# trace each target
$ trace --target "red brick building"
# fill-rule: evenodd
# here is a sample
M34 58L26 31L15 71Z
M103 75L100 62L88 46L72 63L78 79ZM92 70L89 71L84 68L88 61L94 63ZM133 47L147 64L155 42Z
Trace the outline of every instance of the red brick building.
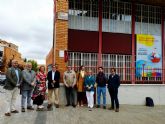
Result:
M92 69L95 75L97 72L97 67L102 65L107 76L108 76L110 72L110 67L116 67L119 74L123 83L165 83L165 32L164 34L165 26L165 9L164 11L165 1L163 0L54 0L54 14L55 12L54 21L54 44L52 48L47 56L46 61L47 67L53 63L59 64L59 70L63 73L67 64L70 64L76 71L80 65L86 66L86 69ZM138 36L154 37L158 37L159 41L158 49L160 53L159 67L157 62L153 67L150 61L148 65L146 62L142 63L137 67L138 63L137 63L139 55L137 50L139 49L137 43ZM148 51L141 48L143 53L150 54L146 52ZM145 44L151 44L152 41L145 41ZM150 45L148 45L149 49L151 49Z

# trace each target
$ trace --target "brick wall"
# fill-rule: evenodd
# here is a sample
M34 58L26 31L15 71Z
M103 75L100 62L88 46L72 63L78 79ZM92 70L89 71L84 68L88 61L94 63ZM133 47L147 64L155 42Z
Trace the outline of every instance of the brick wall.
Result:
M66 66L67 64L68 63L64 62L64 58L63 57L59 57L59 51L62 50L67 50L68 46L68 20L63 20L57 19L56 22L56 35L54 32L55 52L55 63L59 65L59 68L58 68L61 74L61 78L62 79L62 76L63 72L66 70ZM57 13L60 12L68 12L68 0L59 0L57 1L56 2L56 6L57 4L56 9ZM53 52L51 49L50 51L46 58L46 66L49 66L47 65L52 64L53 60L52 61L53 57ZM61 80L61 82L63 81Z
M12 59L16 59L20 65L24 65L24 62L22 58L21 59L21 54L16 50L13 49L9 47L4 47L4 57L3 55L4 63L4 67L3 65L0 69L2 72L6 72L7 68L8 68L8 64Z

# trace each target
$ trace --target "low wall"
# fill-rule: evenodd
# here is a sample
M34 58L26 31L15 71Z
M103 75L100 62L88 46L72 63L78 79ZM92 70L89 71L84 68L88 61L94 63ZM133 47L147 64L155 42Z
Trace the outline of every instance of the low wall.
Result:
M119 100L120 104L138 105L145 105L145 99L146 97L150 97L153 98L154 104L157 105L165 105L165 85L161 84L122 84L119 89ZM61 83L60 92L60 104L66 104L65 89L64 85L62 84ZM111 103L109 93L107 89L106 99L107 97L107 104L109 104Z
M147 97L151 97L153 100L155 105L165 105L165 85L161 84L126 84L128 85L124 84L120 86L119 91L119 96L120 104L124 104L137 105L145 105L145 98ZM110 101L108 96L109 96L107 93L107 100L108 102L106 103L111 103L108 101Z
M146 97L150 97L153 98L154 104L157 105L165 105L165 85L157 84L122 84L119 88L119 100L120 104L138 105L145 105L145 99ZM63 84L60 84L60 104L66 105L66 101L65 88ZM2 102L4 97L5 100L5 94L3 93L4 91L0 85L0 100L1 98L0 104L0 106ZM111 103L109 93L107 89L106 99L108 105L109 104Z

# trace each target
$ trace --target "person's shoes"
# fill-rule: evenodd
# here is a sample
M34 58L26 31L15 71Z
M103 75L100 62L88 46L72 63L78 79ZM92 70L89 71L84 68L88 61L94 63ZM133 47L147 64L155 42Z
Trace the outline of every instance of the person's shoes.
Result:
M29 110L33 110L35 109L31 106L28 106L27 109Z
M37 108L37 111L44 111L44 106L43 105L39 105Z
M72 105L75 109L76 105L75 104Z
M106 106L103 106L103 109L106 109Z
M44 109L44 107L45 106L41 105L37 107L40 109Z
M118 107L115 111L115 112L119 112L119 108Z
M97 105L96 108L100 108L100 105Z
M7 112L6 114L5 112L5 116L11 116L11 113Z
M67 107L71 105L69 104L64 105Z
M25 108L22 108L21 111L24 112L25 112Z
M59 108L59 104L54 105L57 107L55 108Z
M52 106L52 104L48 104L47 109L50 109Z
M114 110L114 108L112 107L110 107L109 110Z
M85 105L81 104L81 108L82 107Z
M44 108L37 108L36 111L44 111Z
M15 110L11 111L11 113L19 113L19 111L18 110Z

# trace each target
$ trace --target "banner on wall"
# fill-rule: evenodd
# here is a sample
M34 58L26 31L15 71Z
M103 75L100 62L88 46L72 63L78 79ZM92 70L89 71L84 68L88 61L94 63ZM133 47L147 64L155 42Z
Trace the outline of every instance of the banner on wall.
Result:
M160 77L162 72L161 70L162 68L162 47L161 36L149 35L142 34L138 34L137 36L136 34L136 76L150 77Z

